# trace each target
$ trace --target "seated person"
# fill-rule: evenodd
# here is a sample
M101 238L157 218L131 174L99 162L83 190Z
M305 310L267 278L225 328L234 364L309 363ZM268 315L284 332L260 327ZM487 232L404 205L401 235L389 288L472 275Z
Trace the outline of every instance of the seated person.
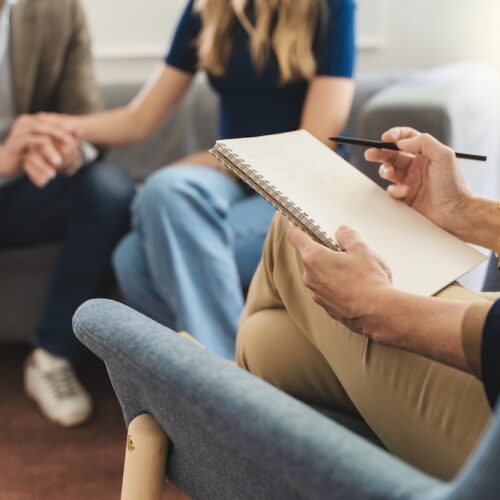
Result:
M432 298L400 292L391 286L390 271L381 258L373 253L354 230L344 226L338 229L337 240L346 252L334 252L314 242L299 229L289 225L284 217L276 216L267 240L262 260L251 285L237 340L237 361L240 366L304 401L330 407L363 417L391 453L441 479L451 479L462 466L477 443L491 416L491 408L500 388L499 355L499 296L473 293L455 283ZM383 141L396 142L401 152L372 149L365 154L368 160L381 163L380 175L393 183L388 189L391 195L412 207L438 225L465 241L497 251L500 214L497 203L476 197L468 191L455 161L454 153L430 136L405 128L396 128L384 134ZM479 379L484 381L486 393Z
M352 77L354 61L354 2L350 0L280 0L275 2L216 0L199 1L189 0L179 24L169 54L139 96L127 107L78 119L49 117L53 121L70 123L83 139L106 145L129 143L143 140L165 121L190 85L198 69L206 69L211 83L220 97L220 136L226 138L284 132L303 127L325 142L329 135L342 132L350 110L354 88ZM165 325L177 330L186 330L209 349L227 358L234 359L235 339L240 314L244 304L243 287L248 286L258 263L274 210L267 202L223 171L207 150L154 173L145 183L133 205L133 230L120 244L114 257L114 265L122 291L129 305Z
M0 249L63 242L53 273L36 334L37 347L31 352L25 366L24 383L26 392L38 405L46 417L64 426L78 425L89 417L92 407L91 399L76 377L72 367L81 352L81 346L72 332L72 314L84 300L103 295L111 283L112 273L110 262L113 249L128 227L128 208L135 188L127 174L115 166L98 162L83 165L96 156L90 145L82 145L67 131L56 124L43 123L34 113L44 111L75 113L88 113L98 108L98 93L92 72L89 39L81 7L77 0L18 0L0 0Z

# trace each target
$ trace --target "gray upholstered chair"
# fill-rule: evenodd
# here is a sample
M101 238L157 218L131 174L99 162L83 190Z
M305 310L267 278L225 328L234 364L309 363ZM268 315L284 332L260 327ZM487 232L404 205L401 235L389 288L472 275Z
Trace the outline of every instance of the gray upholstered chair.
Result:
M160 498L164 477L192 499L212 500L269 499L275 500L310 499L361 499L492 500L500 498L500 408L475 454L457 478L449 485L416 470L332 420L218 357L125 306L108 300L93 300L83 305L74 316L74 328L79 339L104 360L129 428L122 499L156 500Z

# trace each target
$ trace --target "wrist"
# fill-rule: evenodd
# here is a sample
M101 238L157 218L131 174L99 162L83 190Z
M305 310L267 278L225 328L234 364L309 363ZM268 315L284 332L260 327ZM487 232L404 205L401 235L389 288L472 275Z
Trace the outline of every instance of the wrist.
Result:
M391 344L390 339L392 329L393 315L389 312L394 308L394 304L401 300L402 292L389 285L387 287L380 290L377 293L369 302L370 304L365 325L366 331L364 333L374 340L389 344Z
M21 168L21 158L16 154L4 144L0 146L0 175L8 177L17 175Z
M450 218L445 228L449 232L464 240L470 229L471 223L471 216L474 212L478 202L477 197L471 193L469 194L463 195L450 211Z
M445 223L441 226L447 231L461 239L464 239L464 235L470 227L470 216L474 211L474 207L476 203L476 196L470 192L466 192L453 202L448 204L447 208L448 216Z
M71 123L75 136L81 141L88 141L91 135L92 129L89 125L90 120L88 119L93 115L83 115L79 116L71 116Z
M500 211L497 206L496 202L470 194L463 199L453 210L453 220L450 226L447 230L462 240L471 243L479 245L494 251L498 251L497 245L500 234Z
M80 145L75 153L74 159L63 171L64 175L69 177L73 175L84 166L85 162L85 157L81 145Z

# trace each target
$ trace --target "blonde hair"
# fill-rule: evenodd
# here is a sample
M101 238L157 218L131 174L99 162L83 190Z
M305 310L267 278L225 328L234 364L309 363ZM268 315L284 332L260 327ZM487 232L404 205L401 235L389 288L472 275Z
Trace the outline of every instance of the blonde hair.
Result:
M253 62L258 70L262 70L269 59L272 49L276 55L283 84L298 79L309 80L315 75L317 68L313 45L324 0L254 0L256 21L254 26L245 13L249 0L197 0L195 5L202 18L202 30L198 40L198 53L200 67L208 70L216 76L222 76L225 72L232 48L232 34L235 23L239 21L250 37L250 51ZM275 15L277 19L276 26L271 34L271 29Z

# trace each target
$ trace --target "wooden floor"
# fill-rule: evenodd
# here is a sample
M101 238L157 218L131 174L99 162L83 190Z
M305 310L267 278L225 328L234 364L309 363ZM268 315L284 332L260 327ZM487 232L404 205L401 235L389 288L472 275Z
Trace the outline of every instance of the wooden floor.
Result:
M22 365L28 352L26 347L0 344L0 500L106 500L119 499L125 442L125 428L118 403L113 392L104 367L99 361L87 355L79 370L85 386L89 389L96 404L95 416L87 425L74 429L63 429L47 421L41 416L33 403L25 397L22 388Z

